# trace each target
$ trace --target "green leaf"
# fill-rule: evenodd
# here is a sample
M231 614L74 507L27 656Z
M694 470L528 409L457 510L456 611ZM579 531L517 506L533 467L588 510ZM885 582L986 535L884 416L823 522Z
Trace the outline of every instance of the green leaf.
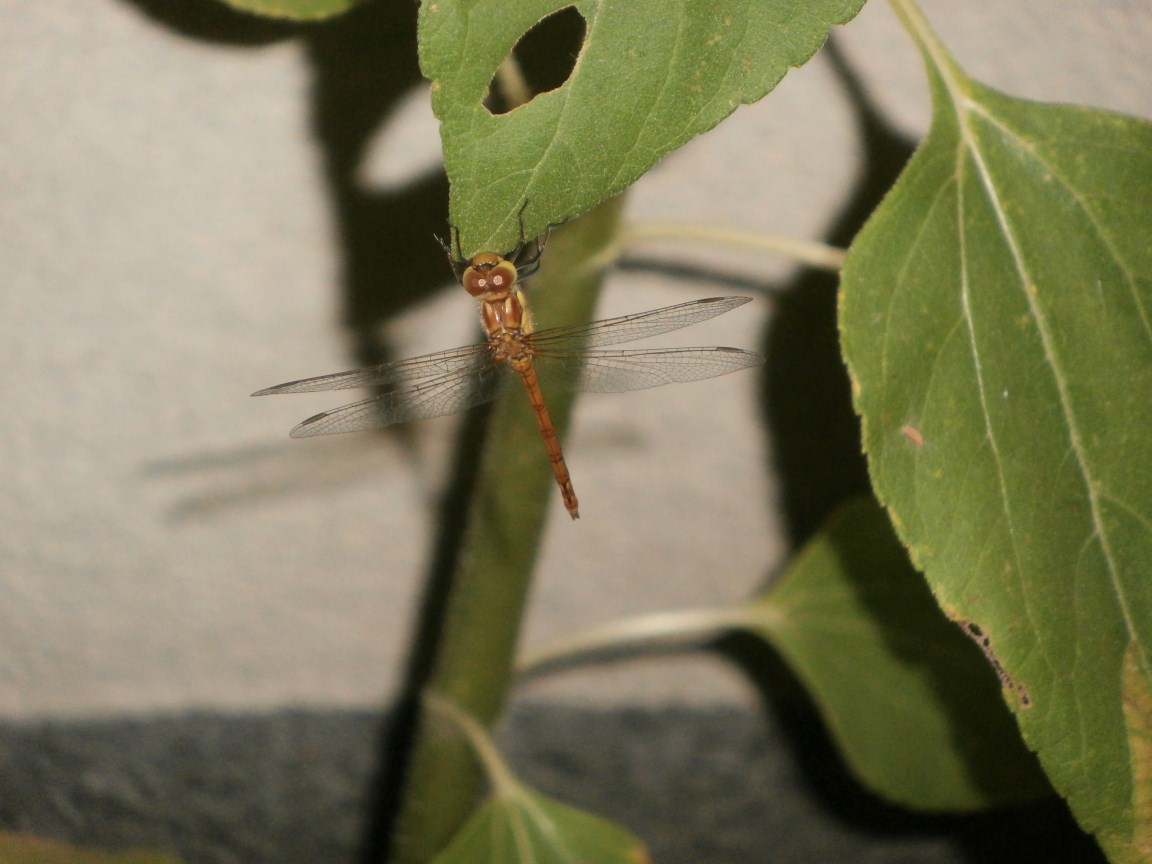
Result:
M429 720L451 729L483 767L493 790L490 796L460 828L447 846L432 860L433 864L592 864L643 864L649 860L643 843L618 825L561 803L527 788L514 777L487 730L478 719L448 699L428 691L425 700Z
M1148 860L1139 838L1151 821L1146 728L1125 719L1125 704L1149 695L1152 628L1152 271L1152 124L1106 112L1015 100L970 80L956 67L908 4L897 4L922 43L935 107L931 132L890 195L853 244L843 274L840 325L875 488L946 613L978 631L1012 689L1010 702L1026 740L1077 817L1116 861Z
M120 852L109 852L78 847L56 841L29 835L0 832L0 864L178 864L175 858L156 852L135 850Z
M267 17L294 20L315 20L331 17L347 11L366 0L220 0L225 4L239 10Z
M434 859L433 864L585 864L644 864L650 860L641 841L620 826L569 806L518 785L514 790L488 799L466 824L445 851Z
M451 219L460 231L464 251L511 249L520 237L517 215L525 200L524 226L527 237L579 214L625 189L666 154L720 122L742 104L755 102L771 90L790 67L804 64L823 43L831 26L851 20L864 0L580 0L574 3L563 0L439 0L421 4L419 30L421 67L433 84L433 110L439 118L451 191ZM504 115L493 116L482 104L497 69L519 39L543 17L573 5L586 21L586 37L571 77L561 86Z
M752 627L777 647L811 692L848 765L863 783L903 806L927 810L971 810L1034 798L1051 790L1031 754L1027 752L999 694L998 680L974 643L940 613L921 577L911 566L884 513L871 498L849 504L806 547L787 573L757 603L759 624Z

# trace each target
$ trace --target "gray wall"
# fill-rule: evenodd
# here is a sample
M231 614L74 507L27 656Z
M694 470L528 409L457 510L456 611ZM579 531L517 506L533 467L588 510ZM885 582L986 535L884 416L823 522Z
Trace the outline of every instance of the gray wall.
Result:
M366 706L379 704L395 687L433 539L433 510L445 480L455 420L428 422L397 433L290 442L285 433L298 419L338 403L339 394L254 401L247 394L260 386L357 365L340 318L351 303L338 210L324 172L326 151L311 135L322 51L282 28L227 21L219 34L201 5L134 0L0 1L0 357L7 418L0 425L0 594L0 716L85 715L193 707ZM756 373L693 385L583 401L568 449L585 517L571 525L555 500L526 638L535 646L610 617L657 608L736 601L755 590L782 560L782 524ZM789 75L778 90L667 159L634 187L629 212L819 239L840 216L861 165L862 146L843 80L824 57ZM944 39L977 77L1022 96L1076 101L1152 116L1152 3L942 2L925 4ZM885 3L873 3L835 37L846 61L896 130L915 137L925 129L926 103L919 63ZM360 181L394 223L406 223L409 184L432 189L438 141L422 87L416 87L373 136ZM536 691L550 698L601 702L743 700L746 687L711 665L705 685L682 663L565 677ZM385 331L397 356L461 344L474 337L473 309L422 232L432 269ZM602 306L605 315L720 293L732 287L632 271L612 277ZM790 279L791 265L728 252L651 247L645 257L708 264L767 293ZM762 347L776 302L764 295L753 304L685 335L688 342ZM406 258L409 242L402 233L373 240Z

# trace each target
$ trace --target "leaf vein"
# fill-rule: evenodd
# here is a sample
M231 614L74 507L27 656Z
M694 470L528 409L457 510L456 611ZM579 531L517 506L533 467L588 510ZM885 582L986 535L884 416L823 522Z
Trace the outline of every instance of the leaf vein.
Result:
M1034 294L1027 287L1032 284L1031 273L989 167L971 132L969 115L958 110L958 117L964 131L962 139L976 167L980 181L1009 250L1021 284L1023 296L1035 323L1046 360L1051 370L1071 444L1076 454L1076 464L1082 479L1093 525L1093 533L1098 537L1120 612L1130 639L1137 640L1137 632L1127 592L1121 581L1114 550L1100 511L1100 500L1067 384L1067 379L1055 347L1050 325ZM984 403L984 385L978 368L980 399ZM1141 662L1147 676L1148 662L1142 645ZM965 311L970 315L965 278ZM958 151L958 158L963 159L964 150L962 146ZM1009 499L1002 488L1005 509ZM999 464L1000 457L993 441L994 451ZM1010 534L1014 547L1016 542L1013 530ZM985 418L987 424L988 416L985 403ZM974 357L976 347L973 341Z

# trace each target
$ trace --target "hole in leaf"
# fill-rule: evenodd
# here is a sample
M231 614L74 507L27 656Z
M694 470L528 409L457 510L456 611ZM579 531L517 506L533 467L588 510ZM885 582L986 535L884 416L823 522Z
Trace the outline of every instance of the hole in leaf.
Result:
M568 6L543 18L524 34L505 58L490 84L483 105L494 115L504 114L529 101L537 95L557 89L570 78L575 68L586 34L586 21L575 7Z

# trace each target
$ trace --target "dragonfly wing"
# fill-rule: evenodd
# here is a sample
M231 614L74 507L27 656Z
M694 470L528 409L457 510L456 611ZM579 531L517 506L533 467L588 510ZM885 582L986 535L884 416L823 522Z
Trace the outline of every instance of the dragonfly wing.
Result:
M371 367L293 381L260 390L251 395L256 396L336 390L393 385L404 388L408 383L434 378L445 377L471 369L488 358L490 351L487 342L469 346L437 352L410 359L390 362Z
M683 383L715 377L763 364L764 358L757 353L729 347L698 347L642 350L574 352L562 355L541 355L536 358L535 364L541 377L555 386L589 392L623 392L650 388L672 383Z
M743 305L753 299L748 297L719 297L702 299L659 309L612 318L586 324L546 329L533 335L531 340L541 351L565 348L593 348L629 342L673 331L707 320Z
M449 415L474 407L494 399L506 374L505 364L489 358L486 362L430 380L422 381L310 417L291 430L290 437L298 438L382 428L397 424Z

